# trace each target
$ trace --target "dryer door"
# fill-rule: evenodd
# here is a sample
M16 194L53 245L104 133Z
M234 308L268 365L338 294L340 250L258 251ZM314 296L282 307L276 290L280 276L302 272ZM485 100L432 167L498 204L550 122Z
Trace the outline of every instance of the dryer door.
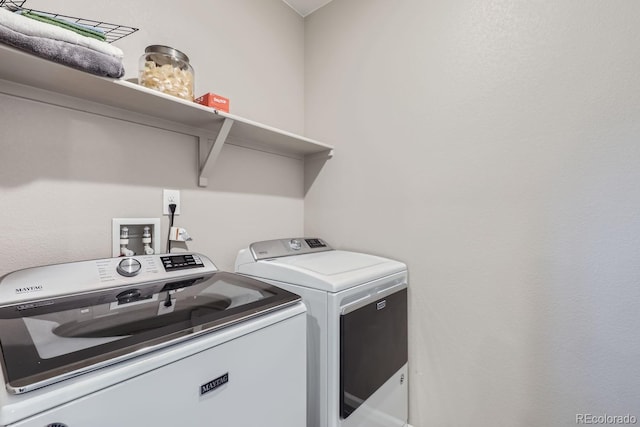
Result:
M405 284L403 289L383 297L378 296L343 310L340 320L340 416L344 419L348 417L391 377L407 363L408 357L407 304L407 290Z

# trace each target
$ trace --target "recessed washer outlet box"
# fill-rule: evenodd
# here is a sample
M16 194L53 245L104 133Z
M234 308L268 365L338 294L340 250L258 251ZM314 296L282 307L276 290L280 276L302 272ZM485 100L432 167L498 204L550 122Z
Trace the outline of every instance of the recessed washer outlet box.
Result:
M160 218L112 218L112 256L117 257L121 256L121 235L123 226L128 228L128 242L126 246L129 250L133 251L134 255L141 256L146 254L143 241L143 237L144 227L148 227L151 235L151 241L150 246L153 250L155 254L161 253L160 224Z

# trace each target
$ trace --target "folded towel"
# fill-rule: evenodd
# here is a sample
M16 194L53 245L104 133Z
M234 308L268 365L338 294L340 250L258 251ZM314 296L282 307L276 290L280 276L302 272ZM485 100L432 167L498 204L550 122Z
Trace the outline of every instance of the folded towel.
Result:
M51 16L42 15L41 13L36 13L35 11L31 10L18 9L13 13L19 14L23 14L26 12L34 13L43 16L49 17L58 20L62 21L65 23L73 25L95 32L102 35L106 35L105 29L76 21L71 21L63 15L58 15L54 18Z
M124 74L124 68L121 60L110 55L103 54L92 49L58 40L47 38L26 35L13 30L0 23L0 42L5 43L49 60L100 76L106 77L121 78Z
M57 40L88 48L101 53L121 59L125 56L122 50L105 42L82 36L69 30L40 22L30 19L2 8L0 8L0 23L7 28L24 35Z
M42 22L67 29L83 36L90 37L102 41L106 41L106 38L104 34L96 31L91 30L84 26L80 26L68 21L36 13L32 11L23 11L20 15Z
M104 35L106 34L105 29L98 27L90 25L77 22L68 21L68 20L58 17L56 19L70 23L79 27L82 28L95 32L99 34Z

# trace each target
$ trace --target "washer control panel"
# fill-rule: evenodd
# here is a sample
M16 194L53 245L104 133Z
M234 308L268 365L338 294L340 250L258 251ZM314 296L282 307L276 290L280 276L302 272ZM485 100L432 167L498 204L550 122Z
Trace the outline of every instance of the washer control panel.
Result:
M195 254L184 254L182 255L171 255L161 256L161 260L166 271L170 271L187 269L194 268L200 268L204 267L203 262L199 256Z
M0 278L0 305L7 305L36 300L47 302L47 299L77 293L85 293L90 290L120 287L134 287L138 284L152 281L173 280L177 278L187 278L194 275L201 275L218 271L214 263L204 255L190 252L184 253L144 255L127 257L108 258L32 267L12 272Z
M328 244L321 239L317 238L289 238L287 239L273 240L257 242L250 244L250 250L255 260L283 257L284 256L298 255L333 250Z

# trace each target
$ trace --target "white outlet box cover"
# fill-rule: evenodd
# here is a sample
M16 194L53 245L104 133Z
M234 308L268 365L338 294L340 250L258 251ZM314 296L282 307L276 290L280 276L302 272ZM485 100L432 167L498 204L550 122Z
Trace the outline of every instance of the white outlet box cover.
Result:
M174 215L180 215L181 211L180 194L180 190L176 190L164 189L163 192L163 215L171 215L168 205L172 202L176 204L176 209Z

